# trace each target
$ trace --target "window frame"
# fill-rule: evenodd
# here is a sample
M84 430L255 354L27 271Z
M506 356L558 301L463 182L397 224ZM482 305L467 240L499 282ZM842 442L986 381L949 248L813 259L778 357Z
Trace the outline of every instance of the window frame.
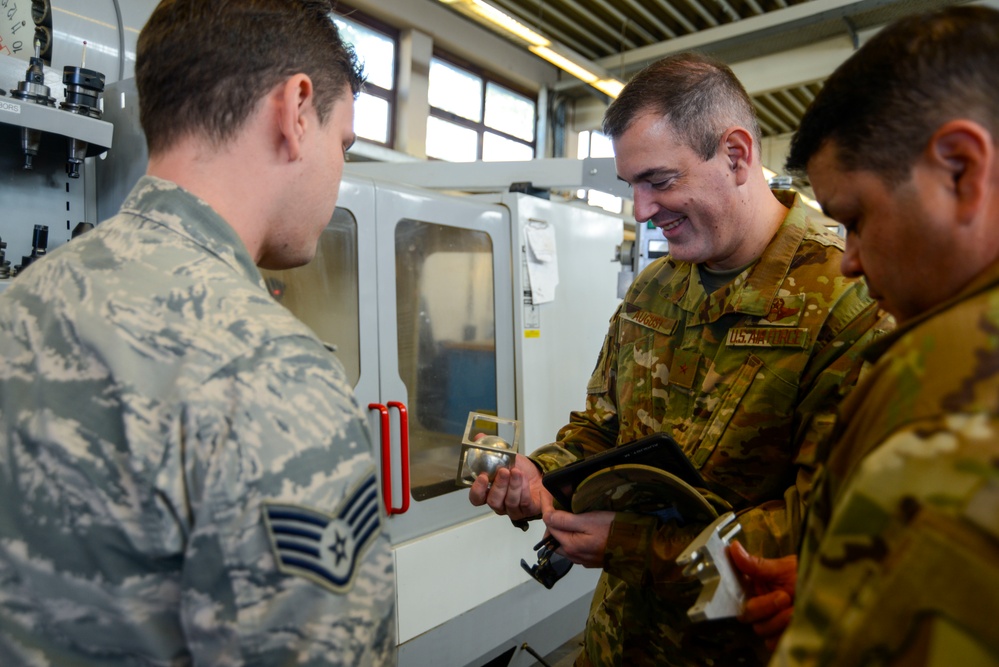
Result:
M396 121L398 94L398 84L400 71L399 54L399 37L401 32L398 28L374 18L347 5L338 3L334 12L335 18L352 22L378 33L390 39L394 45L393 70L393 89L389 90L366 81L362 88L362 92L386 101L389 107L387 141L383 142L365 137L359 137L360 140L389 148L394 148L396 137Z
M537 94L530 91L461 58L435 47L432 54L433 59L439 60L450 66L460 69L482 80L481 104L482 120L473 121L448 111L429 105L429 117L434 117L475 131L477 136L476 161L483 161L484 137L487 132L531 148L532 156L537 157L537 137L539 115ZM521 138L485 124L487 91L489 82L531 101L534 106L534 139L528 142ZM441 158L427 156L431 160L441 160Z

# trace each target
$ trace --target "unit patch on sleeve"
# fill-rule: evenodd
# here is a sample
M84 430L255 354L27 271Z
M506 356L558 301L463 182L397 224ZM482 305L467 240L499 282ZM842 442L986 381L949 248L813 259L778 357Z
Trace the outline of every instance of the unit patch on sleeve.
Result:
M377 482L373 473L348 495L333 514L299 505L264 502L263 511L266 529L278 567L281 572L306 578L336 593L345 593L352 587L358 561L363 553L380 532L381 522L378 510Z

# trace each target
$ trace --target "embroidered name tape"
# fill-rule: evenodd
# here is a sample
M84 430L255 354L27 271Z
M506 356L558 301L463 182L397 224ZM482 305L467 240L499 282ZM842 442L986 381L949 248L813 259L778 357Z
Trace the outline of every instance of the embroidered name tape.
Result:
M727 344L731 346L778 347L793 347L802 348L806 347L809 341L809 332L807 328L768 328L733 328L728 332Z
M375 475L371 475L347 496L333 515L300 505L265 502L263 511L269 539L280 571L289 574L304 577L336 593L345 593L351 588L359 559L370 544L379 534L381 522L378 510L377 485Z
M677 325L677 320L659 315L646 311L639 311L630 313L622 313L621 318L652 329L666 335L672 334Z

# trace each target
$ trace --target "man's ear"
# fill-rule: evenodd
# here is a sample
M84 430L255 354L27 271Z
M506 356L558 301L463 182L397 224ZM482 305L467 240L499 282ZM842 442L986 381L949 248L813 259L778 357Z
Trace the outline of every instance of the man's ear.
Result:
M281 84L277 92L278 104L278 128L287 151L287 158L291 163L302 159L302 142L311 121L306 112L313 104L313 84L308 76L300 73L294 75Z
M729 168L734 172L737 185L742 185L748 180L750 167L754 164L754 139L752 134L744 128L736 126L726 130L721 139L721 149L728 160Z
M995 149L991 133L981 125L971 120L957 119L946 123L939 127L928 143L925 154L931 165L940 170L948 180L947 185L954 199L958 224L969 224L977 218L986 203L995 169Z

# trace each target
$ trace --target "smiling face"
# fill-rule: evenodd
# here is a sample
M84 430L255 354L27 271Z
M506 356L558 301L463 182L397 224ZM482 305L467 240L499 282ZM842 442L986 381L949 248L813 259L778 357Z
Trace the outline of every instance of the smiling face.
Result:
M752 256L744 257L742 241L744 231L733 214L741 205L729 156L720 149L708 160L702 159L694 150L677 138L665 120L656 114L647 113L637 117L620 136L613 140L617 175L632 186L635 218L639 223L651 220L669 242L670 255L682 261L707 264L710 268L727 269L736 268L753 260Z
M817 199L828 216L843 224L847 232L846 248L841 265L842 272L849 277L865 276L871 296L900 322L910 319L954 295L965 279L962 272L948 269L950 261L959 261L962 254L949 223L949 209L933 174L918 160L906 182L891 186L879 175L869 171L843 171L837 159L835 146L827 142L808 162L808 173Z

